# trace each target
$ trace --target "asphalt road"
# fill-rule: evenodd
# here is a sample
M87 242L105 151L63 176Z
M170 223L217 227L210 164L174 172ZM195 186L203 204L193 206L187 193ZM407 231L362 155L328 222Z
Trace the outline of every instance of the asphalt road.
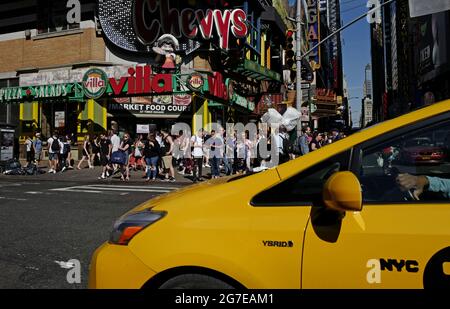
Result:
M0 177L0 288L38 288L51 289L55 288L74 289L87 287L89 261L95 249L108 239L113 222L124 213L143 202L164 192L173 190L185 184L176 184L160 182L152 184L141 182L135 183L87 181L55 180L37 178L25 178L12 178ZM71 259L78 259L81 264L81 284L69 284L66 279L68 269L63 268L56 262L66 262Z

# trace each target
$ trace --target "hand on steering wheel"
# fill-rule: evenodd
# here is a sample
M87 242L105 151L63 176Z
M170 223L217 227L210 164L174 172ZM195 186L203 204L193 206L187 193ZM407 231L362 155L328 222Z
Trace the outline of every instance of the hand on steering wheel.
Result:
M394 200L415 201L420 200L419 195L423 192L414 187L415 183L411 177L416 177L414 176L405 174L401 174L397 167L393 167L388 169L388 175L392 177L393 181L396 185L392 190L390 190L384 194L383 200L387 198L387 200Z
M423 193L424 188L425 184L423 178L427 179L426 178L422 176L416 176L408 174L398 174L395 179L396 179L396 182L401 190L407 192L406 195L407 193L408 200L420 200L419 196Z

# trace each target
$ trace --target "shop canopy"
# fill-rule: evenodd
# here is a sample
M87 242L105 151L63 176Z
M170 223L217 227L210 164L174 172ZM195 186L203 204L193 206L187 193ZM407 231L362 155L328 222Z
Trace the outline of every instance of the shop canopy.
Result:
M278 73L260 65L259 63L249 60L245 60L243 64L234 69L233 72L238 73L249 78L260 81L274 81L281 82L281 75Z

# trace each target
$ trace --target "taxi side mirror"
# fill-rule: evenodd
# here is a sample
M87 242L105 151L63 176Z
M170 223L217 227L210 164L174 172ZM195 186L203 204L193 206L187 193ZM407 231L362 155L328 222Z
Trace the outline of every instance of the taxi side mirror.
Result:
M323 200L327 208L339 211L362 211L362 192L360 183L357 177L351 172L346 171L342 172L335 172L326 182L323 189Z

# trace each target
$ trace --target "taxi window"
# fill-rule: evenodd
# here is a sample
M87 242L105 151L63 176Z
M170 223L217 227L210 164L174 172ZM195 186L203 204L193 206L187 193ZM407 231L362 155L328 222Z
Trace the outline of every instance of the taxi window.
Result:
M323 186L330 176L336 172L348 170L350 158L350 151L346 151L319 163L296 175L256 195L251 201L251 205L256 206L310 206L322 202L322 192Z
M417 127L407 131L403 134L396 136L362 150L361 164L358 175L362 187L364 203L397 202L404 203L430 201L438 202L443 201L449 201L450 193L450 121L445 121L440 123L426 127Z

